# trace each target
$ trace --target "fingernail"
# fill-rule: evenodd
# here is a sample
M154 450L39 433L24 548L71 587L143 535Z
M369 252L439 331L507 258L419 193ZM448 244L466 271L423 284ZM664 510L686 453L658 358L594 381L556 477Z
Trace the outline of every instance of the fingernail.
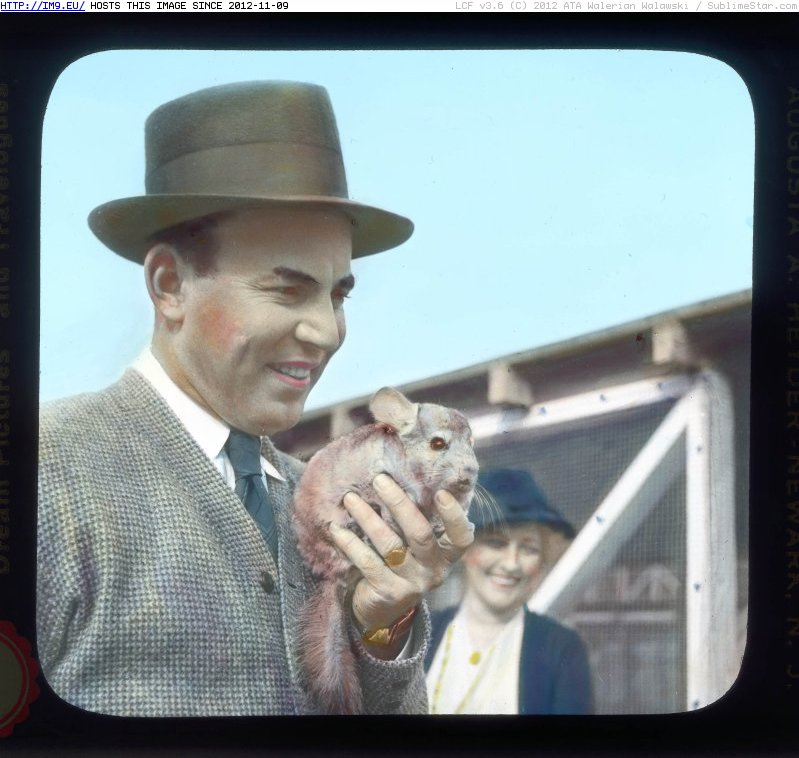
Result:
M436 502L439 507L447 509L452 507L452 502L444 493L444 492L439 490L435 493L434 497Z
M332 521L328 523L327 527L329 531L334 532L340 530L341 528L339 525Z
M355 495L351 492L348 492L343 496L342 501L345 507L348 506L354 502Z
M379 473L375 478L373 482L374 486L379 489L383 489L390 485L390 479L387 474L383 473Z

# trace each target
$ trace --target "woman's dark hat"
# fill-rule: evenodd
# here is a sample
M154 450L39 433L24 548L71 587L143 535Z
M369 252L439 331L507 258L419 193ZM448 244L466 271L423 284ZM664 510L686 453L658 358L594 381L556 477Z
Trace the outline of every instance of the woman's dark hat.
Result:
M478 476L478 485L490 495L497 507L486 506L470 510L470 517L475 524L476 530L531 522L541 524L561 533L569 539L575 538L576 530L548 501L531 475L526 470L510 469L481 470Z
M112 251L141 264L154 233L186 221L222 211L248 207L299 207L335 210L349 217L353 226L353 258L378 252L400 245L412 235L413 225L408 218L349 200L336 121L327 91L319 85L295 82L259 81L229 84L201 90L161 105L145 121L146 195L110 201L91 211L88 221L91 229Z

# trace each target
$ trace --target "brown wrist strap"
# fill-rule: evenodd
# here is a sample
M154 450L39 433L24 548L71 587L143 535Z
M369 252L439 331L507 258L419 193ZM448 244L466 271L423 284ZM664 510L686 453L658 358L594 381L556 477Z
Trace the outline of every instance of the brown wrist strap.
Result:
M389 627L383 627L365 631L362 635L362 639L364 643L377 646L389 646L402 637L412 624L419 607L413 607L405 613Z

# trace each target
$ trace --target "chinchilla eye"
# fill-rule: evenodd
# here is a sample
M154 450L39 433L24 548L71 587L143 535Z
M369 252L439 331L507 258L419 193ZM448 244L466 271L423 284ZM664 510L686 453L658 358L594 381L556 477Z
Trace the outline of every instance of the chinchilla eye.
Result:
M442 450L448 448L448 444L443 438L439 437L433 437L430 441L430 445L431 449L436 450Z

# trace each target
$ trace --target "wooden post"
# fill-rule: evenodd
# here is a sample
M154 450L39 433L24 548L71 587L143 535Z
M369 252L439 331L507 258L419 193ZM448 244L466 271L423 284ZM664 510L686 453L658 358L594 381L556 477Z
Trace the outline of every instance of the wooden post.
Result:
M705 372L698 377L696 391L692 393L686 440L686 535L687 545L686 590L687 707L691 710L708 705L723 695L733 683L740 665L736 650L737 552L736 548L733 451L733 416L731 395L725 380L715 372Z

